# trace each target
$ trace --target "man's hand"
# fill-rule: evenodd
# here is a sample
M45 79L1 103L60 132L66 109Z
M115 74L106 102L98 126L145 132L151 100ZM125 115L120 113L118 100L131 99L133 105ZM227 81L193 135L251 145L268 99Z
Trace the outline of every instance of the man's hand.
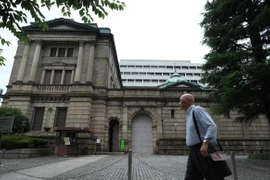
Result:
M202 145L200 150L203 157L204 155L204 157L208 156L208 143L205 143L205 141Z

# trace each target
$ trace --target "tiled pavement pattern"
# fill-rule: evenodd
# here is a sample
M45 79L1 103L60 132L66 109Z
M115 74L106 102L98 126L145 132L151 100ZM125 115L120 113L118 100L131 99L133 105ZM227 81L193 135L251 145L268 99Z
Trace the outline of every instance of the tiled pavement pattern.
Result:
M25 159L2 159L1 162L2 166L0 168L0 180L26 180L51 179L55 180L68 179L84 180L88 179L95 180L128 180L128 155L115 156L105 155L92 155L90 156L68 157L45 157ZM177 156L155 155L139 155L133 154L132 162L133 166L132 174L133 180L180 180L184 178L186 166L187 156ZM270 180L270 161L260 161L248 160L246 156L236 156L237 172L239 180ZM231 176L226 178L226 180L233 180L233 176ZM228 161L230 167L232 162Z

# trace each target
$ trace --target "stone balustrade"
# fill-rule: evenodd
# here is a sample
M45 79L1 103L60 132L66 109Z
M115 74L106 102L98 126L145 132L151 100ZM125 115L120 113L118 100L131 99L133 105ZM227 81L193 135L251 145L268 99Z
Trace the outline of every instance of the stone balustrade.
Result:
M38 85L34 88L34 92L40 92L38 93L47 92L69 92L70 86L68 85Z

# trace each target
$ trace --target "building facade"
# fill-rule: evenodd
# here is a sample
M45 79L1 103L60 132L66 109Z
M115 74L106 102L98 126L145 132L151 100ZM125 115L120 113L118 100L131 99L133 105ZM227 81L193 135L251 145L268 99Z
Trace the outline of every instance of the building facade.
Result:
M180 146L185 148L185 112L180 110L178 106L179 98L183 93L192 93L196 99L196 103L208 109L213 103L209 101L208 96L209 92L192 83L182 79L179 75L173 75L171 80L166 81L163 88L147 86L123 87L113 35L108 28L100 28L95 24L82 24L69 19L59 18L47 22L50 28L47 32L40 30L37 24L32 24L24 28L31 41L27 44L19 42L9 83L7 87L7 91L3 96L3 106L19 108L31 119L31 131L25 134L31 136L46 136L54 137L60 130L77 131L79 136L75 137L69 133L65 133L58 137L59 143L68 146L73 143L72 138L86 139L90 136L98 145L96 150L104 152L128 151L131 147L134 153L153 153L170 154L171 150L175 150L180 154L185 152L178 146L170 144L171 140L178 140L184 143ZM242 151L246 151L249 143L255 148L262 147L270 151L269 147L264 144L269 142L270 134L269 124L265 118L261 116L251 127L240 124L234 124L233 119L238 115L232 111L229 116L213 116L218 128L218 136L229 149L240 147L244 143L246 148ZM89 150L92 145L81 141L83 145L81 153L89 154L93 152ZM188 61L186 67L200 67L200 65L192 66ZM173 69L176 65L170 62L169 66Z
M134 59L123 59L119 61L122 80L123 86L157 86L167 81L173 73L178 73L184 79L189 82L200 84L199 80L200 81L202 73L201 67L202 63L191 63L191 61L175 60L156 60Z

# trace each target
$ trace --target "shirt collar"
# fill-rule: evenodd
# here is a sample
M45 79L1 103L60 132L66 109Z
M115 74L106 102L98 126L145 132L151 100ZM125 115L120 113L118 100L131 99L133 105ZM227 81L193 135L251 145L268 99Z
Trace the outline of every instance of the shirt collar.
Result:
M187 109L186 114L189 115L193 109L194 107L195 109L195 105L192 105Z

